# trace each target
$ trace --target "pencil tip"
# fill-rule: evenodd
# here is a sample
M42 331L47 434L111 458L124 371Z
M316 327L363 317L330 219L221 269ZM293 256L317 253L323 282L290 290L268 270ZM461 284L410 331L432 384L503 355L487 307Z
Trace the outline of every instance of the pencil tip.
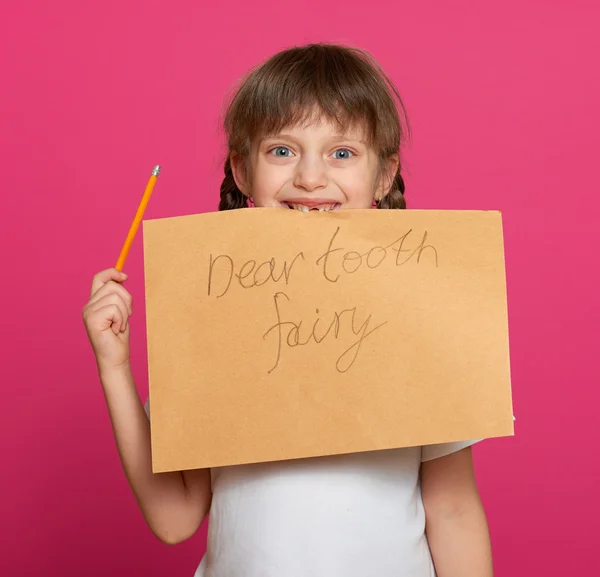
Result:
M160 173L161 167L158 165L156 165L153 170L152 173L152 175L158 177Z

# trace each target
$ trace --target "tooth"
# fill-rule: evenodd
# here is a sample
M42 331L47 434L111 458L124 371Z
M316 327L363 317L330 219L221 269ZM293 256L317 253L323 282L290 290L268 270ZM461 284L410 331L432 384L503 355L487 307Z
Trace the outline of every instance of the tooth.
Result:
M307 206L303 206L302 209L302 210L304 213L308 213L309 212L309 208Z

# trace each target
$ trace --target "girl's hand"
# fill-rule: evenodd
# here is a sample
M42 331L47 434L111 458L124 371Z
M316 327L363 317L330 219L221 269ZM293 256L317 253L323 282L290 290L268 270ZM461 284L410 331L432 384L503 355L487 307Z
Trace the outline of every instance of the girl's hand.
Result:
M99 273L93 279L90 299L83 309L83 318L87 333L95 355L99 370L103 373L118 370L129 365L129 318L132 313L132 298L128 291L121 284L128 276L112 267Z

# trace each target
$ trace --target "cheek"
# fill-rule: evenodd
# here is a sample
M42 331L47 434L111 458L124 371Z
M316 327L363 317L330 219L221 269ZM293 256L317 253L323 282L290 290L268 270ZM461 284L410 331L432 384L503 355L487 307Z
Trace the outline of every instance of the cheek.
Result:
M370 208L374 197L376 180L370 171L359 170L346 173L338 182L351 206L357 208Z
M257 165L254 175L252 186L252 194L257 204L264 206L268 206L276 203L276 197L284 185L289 180L286 167L273 165L265 163Z

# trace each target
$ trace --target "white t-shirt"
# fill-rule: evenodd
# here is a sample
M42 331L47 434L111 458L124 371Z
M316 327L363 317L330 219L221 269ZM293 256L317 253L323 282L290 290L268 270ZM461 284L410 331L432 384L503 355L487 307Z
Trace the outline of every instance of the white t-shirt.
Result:
M436 577L425 533L425 517L419 482L420 465L424 461L440 457L472 445L474 441L260 464L216 468L211 470L213 496L209 521L207 550L193 577Z

